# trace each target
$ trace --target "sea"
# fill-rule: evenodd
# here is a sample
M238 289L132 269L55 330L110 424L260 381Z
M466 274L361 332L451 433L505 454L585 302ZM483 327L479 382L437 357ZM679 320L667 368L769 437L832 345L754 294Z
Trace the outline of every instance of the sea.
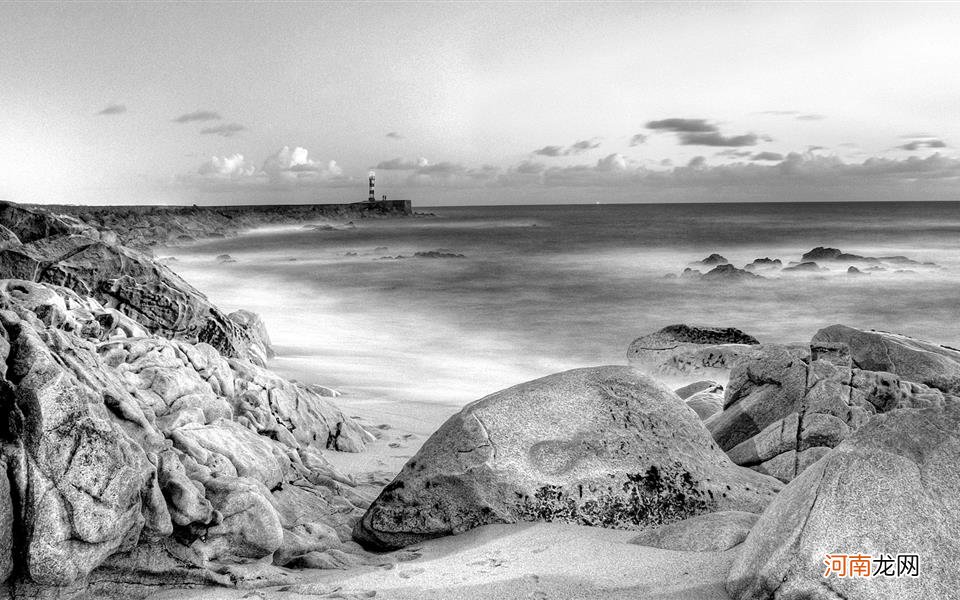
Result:
M960 347L960 203L903 203L703 204L610 204L539 206L416 207L419 216L403 219L360 219L350 224L302 224L249 231L236 237L165 250L168 265L225 310L250 309L262 315L278 355L270 367L291 378L336 388L349 398L376 399L408 412L429 406L450 414L472 400L515 384L571 368L626 363L626 349L633 339L674 323L737 327L764 342L806 341L820 328L836 323L895 332ZM680 276L684 269L710 270L694 263L715 252L739 268L762 256L777 259L787 266L818 245L868 257L905 256L917 264L900 261L820 263L814 272L757 271L766 276L748 281L710 281ZM863 274L849 275L849 266L858 266Z

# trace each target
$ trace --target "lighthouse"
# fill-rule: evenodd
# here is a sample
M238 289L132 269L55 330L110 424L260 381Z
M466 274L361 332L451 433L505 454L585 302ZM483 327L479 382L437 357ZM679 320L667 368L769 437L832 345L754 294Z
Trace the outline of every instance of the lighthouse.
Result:
M375 172L371 170L369 173L369 189L368 202L376 202L375 189Z

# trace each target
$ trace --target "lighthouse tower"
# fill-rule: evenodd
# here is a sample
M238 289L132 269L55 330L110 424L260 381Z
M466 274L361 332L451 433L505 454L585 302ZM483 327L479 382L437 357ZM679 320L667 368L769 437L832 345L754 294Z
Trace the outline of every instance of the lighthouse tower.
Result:
M375 191L375 172L371 170L369 173L369 189L368 202L376 202Z

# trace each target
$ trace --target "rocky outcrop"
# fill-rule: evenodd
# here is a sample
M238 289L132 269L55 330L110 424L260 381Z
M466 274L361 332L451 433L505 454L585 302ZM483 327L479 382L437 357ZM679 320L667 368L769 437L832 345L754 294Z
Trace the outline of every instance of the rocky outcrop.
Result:
M709 552L722 552L740 544L746 539L751 529L759 518L758 514L736 511L722 511L695 516L673 523L649 529L630 541L633 544L678 551Z
M720 265L730 264L726 258L721 255L716 253L713 253L701 260L690 264L695 265L713 267Z
M0 274L9 279L20 279L66 287L83 297L93 297L104 306L131 317L151 333L164 337L180 339L191 343L206 342L226 356L249 359L263 364L263 352L256 334L218 309L200 292L184 281L163 264L140 252L117 244L112 232L102 232L75 219L27 209L10 203L0 203L0 225L14 236L0 246Z
M806 353L790 347L765 346L754 356L742 361L734 368L726 389L723 411L709 418L705 423L716 441L735 462L788 482L864 424L872 415L900 408L942 407L959 399L936 389L898 377L892 373L860 369L853 366L847 345L815 341Z
M821 268L816 262L808 261L797 263L782 269L782 272L786 272L791 273L795 272L800 273L807 273L824 271L825 269Z
M834 325L818 331L813 338L814 344L842 344L847 347L854 366L864 370L889 372L909 381L920 383L947 393L960 393L960 350L901 335L878 331L866 331L842 325Z
M335 552L358 553L354 545L345 543L368 501L322 457L326 449L359 451L373 437L318 394L239 358L225 358L211 346L151 336L132 318L68 288L19 280L0 280L0 461L6 465L0 480L0 532L12 530L12 535L0 535L0 573L15 596L32 597L45 587L70 588L99 578L105 569L110 584L148 585L152 582L233 584L255 571L264 577L262 562L284 564L287 538L315 536Z
M734 364L742 357L754 354L759 347L755 338L735 328L723 328L680 325L667 326L659 331L636 339L628 346L627 355L629 364L650 375L673 385L685 385L707 378L725 383Z
M619 528L643 528L719 510L761 511L779 487L777 480L733 465L712 440L696 415L672 391L630 367L609 366L568 371L506 389L470 404L440 427L377 498L355 530L355 539L370 548L385 549L401 547L428 538L459 533L484 524L523 521L560 521Z
M768 257L754 259L754 261L744 266L744 269L748 271L758 271L779 269L782 268L782 261L779 259L772 259Z
M702 420L706 420L716 414L722 411L724 399L724 395L722 387L718 386L715 388L699 392L688 398L686 401L687 406L693 409Z
M762 280L763 277L753 272L737 268L729 264L722 264L715 267L702 275L700 279L710 282L736 282Z
M916 410L898 410L877 416L789 484L768 507L748 536L728 577L727 590L735 600L778 598L912 600L955 597L960 581L956 567L960 562L960 479L955 468L960 459L960 406ZM871 575L882 557L892 561L893 574L856 577L825 576L827 554L866 555ZM897 576L897 554L917 554L920 576Z

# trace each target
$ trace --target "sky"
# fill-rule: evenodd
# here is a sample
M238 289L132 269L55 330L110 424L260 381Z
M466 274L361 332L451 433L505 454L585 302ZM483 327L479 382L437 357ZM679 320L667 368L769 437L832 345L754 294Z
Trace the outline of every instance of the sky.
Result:
M412 198L417 206L502 203L913 200L960 200L960 43L960 3L687 3L465 2L429 3L212 2L0 3L0 199L20 202L114 204L221 204L359 201L366 198L368 171L376 169L378 196Z

